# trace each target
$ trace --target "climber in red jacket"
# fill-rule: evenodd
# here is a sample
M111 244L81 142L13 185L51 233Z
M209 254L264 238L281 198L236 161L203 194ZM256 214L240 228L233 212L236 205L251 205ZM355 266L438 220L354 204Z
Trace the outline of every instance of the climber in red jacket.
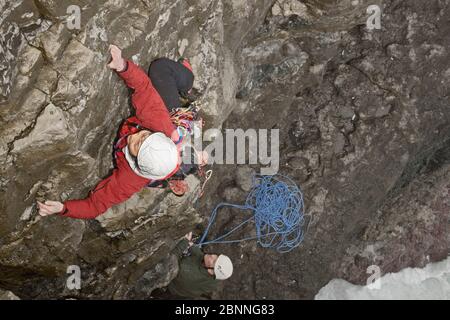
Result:
M117 46L111 45L110 48L112 59L108 67L116 71L129 87L133 89L132 103L136 111L136 115L127 119L121 127L115 149L116 166L111 175L99 183L86 199L80 200L70 200L63 203L55 201L38 202L40 216L56 214L67 217L83 219L92 219L105 212L109 208L126 200L146 186L158 181L167 179L178 171L181 163L180 156L180 149L176 144L181 138L171 121L168 109L161 96L145 72L133 63L122 58L121 51ZM183 63L180 67L191 69L189 64ZM205 160L200 155L200 163ZM159 87L164 87L163 83L159 83Z

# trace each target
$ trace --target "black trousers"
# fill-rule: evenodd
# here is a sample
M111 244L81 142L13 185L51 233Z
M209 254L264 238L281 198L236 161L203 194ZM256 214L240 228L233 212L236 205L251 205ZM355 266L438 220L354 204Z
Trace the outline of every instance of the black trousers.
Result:
M182 106L180 99L180 95L185 95L192 89L194 78L193 73L186 67L182 63L171 60L167 58L159 58L152 62L149 68L148 74L153 85L162 98L169 111L171 111Z
M153 85L162 98L169 111L183 106L180 100L180 95L185 95L192 89L194 78L193 73L186 67L182 63L171 60L167 58L159 58L152 62L149 68L148 75ZM167 187L165 181L156 181L147 186L150 187L160 187L158 186Z

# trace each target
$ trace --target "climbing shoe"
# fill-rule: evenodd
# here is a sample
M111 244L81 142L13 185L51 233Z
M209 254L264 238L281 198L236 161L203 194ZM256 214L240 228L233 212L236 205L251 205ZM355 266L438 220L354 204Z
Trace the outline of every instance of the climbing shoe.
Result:
M201 93L196 88L192 88L189 92L179 92L180 96L180 101L181 103L184 108L188 107L193 103L198 100L201 95Z

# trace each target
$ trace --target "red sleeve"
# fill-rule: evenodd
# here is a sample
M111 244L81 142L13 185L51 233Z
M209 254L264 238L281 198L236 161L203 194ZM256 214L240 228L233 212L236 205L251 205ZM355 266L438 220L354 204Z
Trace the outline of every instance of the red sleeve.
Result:
M168 110L159 94L153 86L147 74L135 64L131 61L127 61L127 65L126 70L118 73L120 77L124 80L127 86L134 90L132 97L132 103L136 111L137 118L141 121L143 126L154 132L161 132L171 138L174 131L176 132L174 125L172 124ZM175 137L177 141L179 137Z
M93 219L105 212L108 209L113 206L123 202L129 198L135 193L141 190L150 181L122 169L114 169L113 174L99 183L86 199L80 200L69 200L64 203L65 209L61 214L62 216L67 217L81 219Z

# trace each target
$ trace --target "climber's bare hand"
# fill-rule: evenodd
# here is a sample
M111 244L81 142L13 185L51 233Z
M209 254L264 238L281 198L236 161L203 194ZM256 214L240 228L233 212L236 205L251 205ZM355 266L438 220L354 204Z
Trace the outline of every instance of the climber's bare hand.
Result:
M46 216L51 215L62 212L62 211L64 207L63 203L55 201L45 201L45 203L42 203L38 201L39 210L39 214L42 216Z
M112 60L108 65L108 67L112 69L117 71L121 71L125 69L125 61L122 57L122 53L120 49L115 45L110 45L109 47L112 58Z

